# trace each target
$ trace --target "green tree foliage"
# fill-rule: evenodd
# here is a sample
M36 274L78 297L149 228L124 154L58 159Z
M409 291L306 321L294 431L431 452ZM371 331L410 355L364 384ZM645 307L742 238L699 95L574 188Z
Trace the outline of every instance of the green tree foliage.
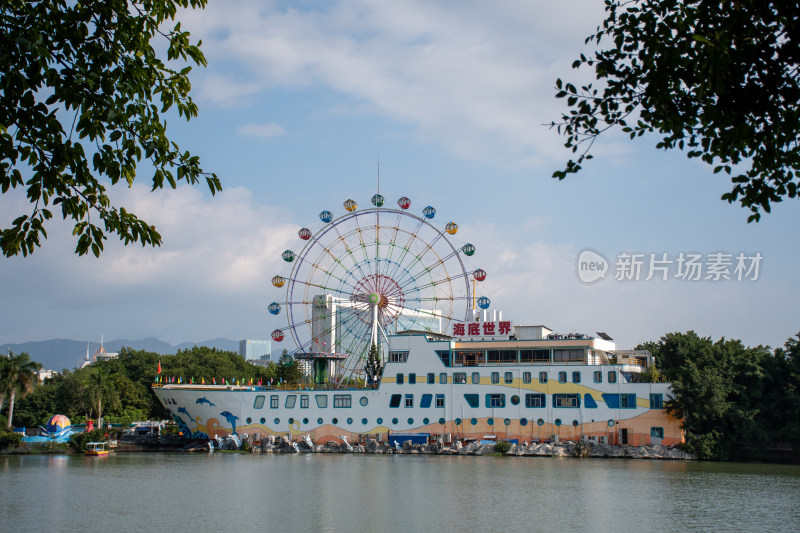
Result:
M11 352L0 367L0 389L9 397L9 404L7 418L7 427L12 429L14 411L17 394L23 397L33 388L37 381L36 372L42 366L38 363L30 360L30 356L25 352L15 355Z
M773 0L605 0L606 19L585 42L596 43L598 50L588 57L582 53L572 68L590 67L599 85L588 84L579 88L557 79L557 98L566 98L570 109L555 126L566 136L566 145L578 157L552 176L560 179L579 171L597 137L610 128L619 127L632 138L655 132L661 137L656 148L685 150L688 158L698 158L731 176L732 189L721 197L731 203L738 201L751 211L748 221L758 221L762 211L769 213L771 203L797 197L800 180L800 109L800 40L800 4Z
M54 376L19 402L18 419L23 426L36 426L44 424L53 414L65 414L75 423L82 423L82 417L91 418L98 415L98 403L100 386L91 382L101 375L104 383L108 380L112 381L116 401L108 396L102 396L102 415L108 423L127 423L144 419L167 419L169 415L149 388L155 379L159 360L162 365L161 379L182 377L185 383L191 378L198 383L202 378L209 384L214 378L218 384L225 378L229 383L232 379L268 383L270 379L277 382L280 366L273 364L266 368L252 365L238 354L204 347L195 347L172 355L160 355L155 353L122 348L117 359L99 362L88 367ZM113 394L106 390L105 395Z
M661 338L660 342L641 345L637 349L648 349L653 353L666 381L671 383L674 396L666 405L667 409L677 416L682 417L688 445L702 459L732 459L740 445L746 443L762 449L779 441L786 441L800 447L800 440L792 435L800 436L800 420L791 417L800 412L800 373L795 370L794 378L789 368L792 364L798 369L797 357L790 355L798 350L793 340L787 341L786 350L779 349L772 353L764 346L746 347L739 341L722 339L716 342L690 331L686 333L671 333ZM784 420L799 420L794 423L785 424Z
M47 236L44 225L58 208L63 218L74 223L73 234L77 239L76 253L100 255L106 233L115 234L126 244L160 245L161 237L155 228L121 206L113 206L106 187L122 182L131 187L143 158L153 170L152 190L168 185L174 189L180 181L195 184L204 178L212 194L222 189L216 175L203 172L198 157L182 150L166 136L166 118L168 111L189 119L197 115L197 107L189 96L191 63L205 66L206 60L198 47L174 20L179 7L203 8L207 0L88 0L77 2L62 0L5 0L0 6L0 190L5 194L11 189L24 188L32 206L14 219L9 228L0 228L0 248L5 256L32 253Z
M108 409L121 408L121 403L117 387L120 380L118 375L112 374L109 368L105 366L97 366L90 371L85 377L85 390L94 411L97 415L98 425L102 423L103 410L104 404Z
M378 382L382 373L383 367L378 356L377 346L373 343L370 347L367 361L365 367L365 373L367 378L367 382L370 386L377 387Z

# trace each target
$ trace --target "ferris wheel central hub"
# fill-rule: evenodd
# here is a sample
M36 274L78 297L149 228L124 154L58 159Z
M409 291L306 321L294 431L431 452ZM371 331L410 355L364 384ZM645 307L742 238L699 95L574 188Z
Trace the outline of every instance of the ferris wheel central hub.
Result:
M357 304L361 304L359 316L365 323L370 323L374 320L372 308L377 307L378 320L383 327L394 322L400 314L405 305L405 297L402 288L393 278L382 274L371 274L362 278L354 287L352 300Z

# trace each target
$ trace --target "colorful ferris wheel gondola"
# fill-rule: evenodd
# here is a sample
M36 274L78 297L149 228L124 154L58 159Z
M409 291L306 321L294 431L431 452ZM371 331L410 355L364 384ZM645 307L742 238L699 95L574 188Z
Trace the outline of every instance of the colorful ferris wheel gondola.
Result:
M382 207L384 204L385 200L383 196L379 194L376 194L372 196L371 201L372 204L377 207Z
M308 240L310 239L312 235L311 231L307 228L301 228L303 229L299 230L298 235L302 240Z
M423 213L426 218L431 219L435 217L436 211L432 206L428 206L423 209Z
M410 199L408 197L404 196L397 201L398 205L401 209L406 210L410 207L411 203Z

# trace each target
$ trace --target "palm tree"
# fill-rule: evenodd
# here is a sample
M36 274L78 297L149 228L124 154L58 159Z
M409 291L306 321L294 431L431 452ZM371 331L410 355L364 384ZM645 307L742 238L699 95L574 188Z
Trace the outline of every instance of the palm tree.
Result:
M86 389L92 405L97 407L98 429L102 422L103 404L111 408L119 405L119 397L116 386L117 382L116 376L113 376L109 370L103 367L97 367L93 372L88 375L86 382Z
M0 414L2 413L2 409L4 404L6 392L5 370L7 366L8 362L8 358L4 356L0 356Z
M31 360L29 354L23 352L17 355L10 353L8 357L0 367L0 391L4 395L9 393L8 428L12 428L14 407L17 391L22 396L28 393L33 387L36 382L36 372L41 366L40 364Z

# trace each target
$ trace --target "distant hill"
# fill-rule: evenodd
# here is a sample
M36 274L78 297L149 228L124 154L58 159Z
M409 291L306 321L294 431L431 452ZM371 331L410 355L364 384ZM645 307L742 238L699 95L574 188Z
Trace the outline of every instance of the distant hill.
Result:
M49 340L29 342L17 344L0 344L0 353L5 354L10 350L15 353L26 352L30 355L31 359L42 364L44 368L56 370L71 369L80 366L85 358L87 349L87 342L65 339L53 339ZM164 341L152 337L147 339L135 340L122 339L104 342L104 347L107 352L118 352L122 347L153 352L161 354L173 354L180 350L190 349L194 346L204 346L229 351L238 352L239 342L233 340L222 338L213 339L200 342L185 342L174 346ZM89 354L93 354L99 349L100 343L88 341Z

